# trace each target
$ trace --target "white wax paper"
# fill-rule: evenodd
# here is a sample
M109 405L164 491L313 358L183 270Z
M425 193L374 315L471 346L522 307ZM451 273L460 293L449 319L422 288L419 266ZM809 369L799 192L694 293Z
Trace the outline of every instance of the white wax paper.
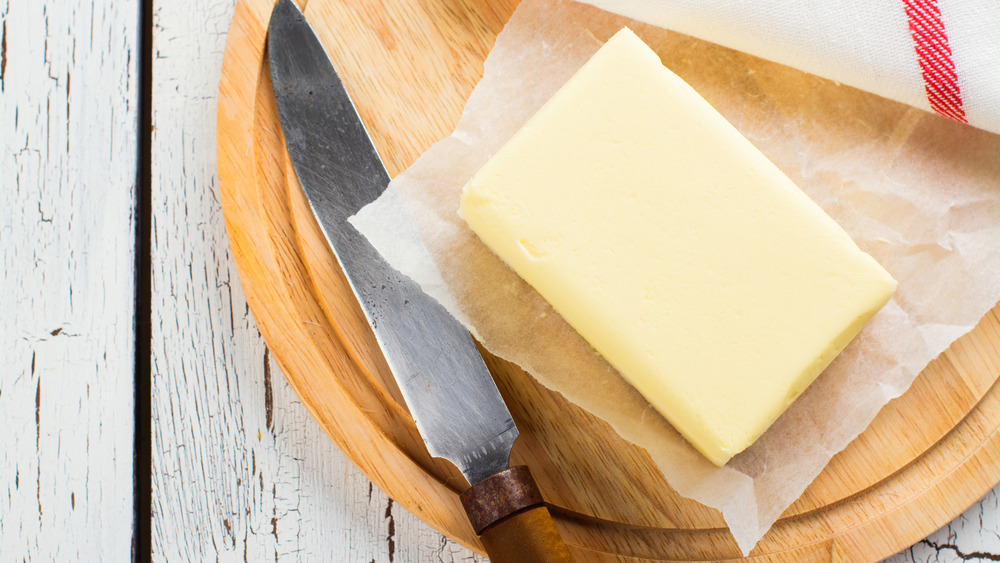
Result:
M524 0L499 36L454 133L436 144L393 181L386 194L351 220L389 261L449 308L491 353L517 363L543 384L609 423L625 439L646 449L675 491L720 510L744 554L750 550L836 453L866 428L882 406L905 391L919 372L955 339L970 330L1000 297L1000 137L785 67L603 12L592 7L561 0ZM611 35L626 24L658 52L666 65L683 77L835 219L900 282L896 295L809 389L752 447L719 469L699 455L530 288L482 244L457 215L460 190L467 180Z

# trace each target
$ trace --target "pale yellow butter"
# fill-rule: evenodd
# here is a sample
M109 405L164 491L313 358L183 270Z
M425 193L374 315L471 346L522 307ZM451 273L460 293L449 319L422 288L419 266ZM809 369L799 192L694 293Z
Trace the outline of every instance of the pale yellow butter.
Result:
M618 33L476 174L463 191L460 214L481 239L537 291L709 460L721 465L754 442L888 300L897 283L827 215L683 81L661 65L657 56L627 29Z

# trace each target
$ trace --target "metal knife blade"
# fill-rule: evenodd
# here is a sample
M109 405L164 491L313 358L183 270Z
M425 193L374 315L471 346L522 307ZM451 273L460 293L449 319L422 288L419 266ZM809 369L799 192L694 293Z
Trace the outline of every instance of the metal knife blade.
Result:
M268 35L269 66L282 129L292 164L313 210L370 323L430 454L453 462L473 485L508 466L511 448L518 435L517 427L469 333L437 302L424 293L416 283L394 270L346 219L382 194L390 179L348 95L314 32L292 0L279 0L271 16Z
M509 467L509 456L519 432L468 332L442 306L427 295L413 281L392 269L347 219L376 198L386 187L390 179L351 101L317 37L292 0L279 0L273 10L268 33L269 66L282 130L293 166L314 212L363 309L431 455L448 459L459 468L471 485L459 497L477 535L494 563L548 562L563 563L573 560L527 466Z

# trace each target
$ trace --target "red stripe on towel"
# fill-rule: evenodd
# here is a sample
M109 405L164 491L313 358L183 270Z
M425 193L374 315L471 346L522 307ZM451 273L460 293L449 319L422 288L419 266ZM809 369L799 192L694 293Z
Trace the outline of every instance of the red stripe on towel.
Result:
M942 20L937 0L904 0L905 8L914 45L924 81L926 94L932 109L939 114L959 122L967 123L951 50Z

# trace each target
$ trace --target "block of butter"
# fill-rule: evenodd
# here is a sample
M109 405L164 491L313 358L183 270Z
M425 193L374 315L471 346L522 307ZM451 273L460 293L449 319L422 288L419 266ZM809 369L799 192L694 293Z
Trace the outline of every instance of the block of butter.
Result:
M719 466L752 444L833 359L890 297L897 282L826 214L687 84L668 70L640 39L625 28L611 39L485 164L463 189L459 213L481 240L532 286L694 446Z

